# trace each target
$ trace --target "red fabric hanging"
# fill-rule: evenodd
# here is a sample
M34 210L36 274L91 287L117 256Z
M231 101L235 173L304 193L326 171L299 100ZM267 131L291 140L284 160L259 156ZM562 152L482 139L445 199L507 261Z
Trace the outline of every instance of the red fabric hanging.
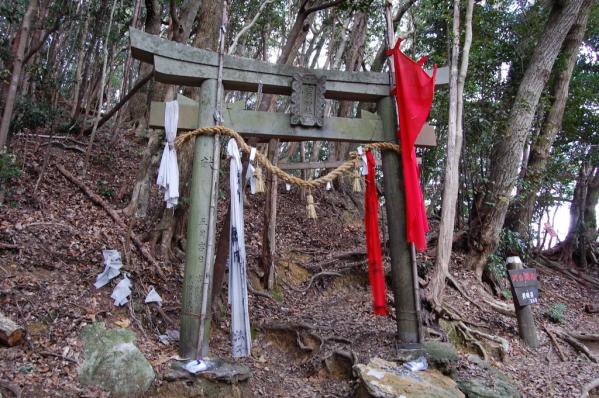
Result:
M395 79L396 85L392 92L397 98L397 108L399 120L399 130L397 134L401 144L405 191L406 208L407 240L415 244L417 250L425 250L427 245L425 234L429 229L423 197L419 179L419 173L414 144L423 127L431 109L434 91L434 85L437 68L435 64L432 77L421 67L428 58L424 57L416 62L401 52L399 47L402 39L398 39L394 48L387 51L387 55L392 55L395 69Z
M382 263L381 243L379 232L378 212L379 206L375 178L375 159L370 150L366 152L368 172L365 179L366 183L365 198L365 225L367 249L369 277L373 299L373 303L374 313L380 315L387 315L388 311L386 303L386 291L384 271Z

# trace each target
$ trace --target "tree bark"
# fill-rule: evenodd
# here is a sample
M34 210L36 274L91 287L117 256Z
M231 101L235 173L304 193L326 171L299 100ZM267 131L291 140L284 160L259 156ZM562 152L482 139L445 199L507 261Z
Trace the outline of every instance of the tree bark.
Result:
M145 127L145 120L147 120L149 109L148 105L153 94L152 85L145 85L131 100L128 108L129 114L129 118L136 124ZM162 6L159 0L145 0L146 14L144 25L144 32L156 35L160 34L161 22ZM145 76L153 70L153 65L146 63L140 63L139 76L138 80Z
M587 254L590 249L589 244L595 242L597 235L595 207L599 199L599 168L592 166L591 160L586 160L582 165L577 179L572 202L570 209L570 224L567 236L560 245L560 256L561 262L567 265L571 265L576 264L582 267L586 267L587 261ZM586 158L592 158L591 154Z
M24 15L19 33L18 43L15 51L11 78L6 97L2 118L0 125L0 151L6 146L9 131L17 95L17 90L19 83L22 70L25 51L30 34L32 17L38 6L38 0L30 0L26 11Z
M521 154L542 92L566 35L574 23L584 0L572 0L564 4L554 3L551 13L540 38L537 43L531 60L521 81L505 127L495 145L491 156L489 186L484 195L475 217L471 219L469 239L469 263L480 280L489 255L496 250L510 200L511 193L516 181Z
M89 6L91 2L86 3L86 9L84 13L84 25L82 31L79 45L80 49L75 72L74 81L75 84L72 97L71 119L75 119L78 110L81 84L83 63L85 56L86 52L85 43L89 28Z
M458 63L460 47L459 41L460 33L460 0L454 0L453 33L453 42L451 58L450 95L448 133L447 156L440 226L437 248L436 265L432 280L431 290L433 302L440 307L442 303L446 277L449 272L449 264L452 248L456 210L456 204L459 188L459 167L463 136L463 125L462 121L463 105L463 91L468 68L470 47L472 42L472 19L474 0L468 0L465 21L465 36L460 68L458 75Z
M88 143L84 165L83 172L85 176L89 162L93 145L99 122L101 118L101 113L104 95L104 88L106 76L106 70L108 61L109 43L110 34L113 20L114 12L116 8L117 0L114 0L111 10L109 19L104 48L101 77L100 76L99 95L97 109L97 113Z
M575 67L579 48L583 40L591 7L592 1L586 0L581 8L577 19L566 37L560 54L563 61L560 68L556 73L555 80L553 85L551 109L547 114L540 132L531 148L527 166L524 170L521 186L518 196L512 204L507 223L527 241L531 239L530 227L535 209L536 197L543 179L551 148L562 126L562 121L568 97L570 81Z

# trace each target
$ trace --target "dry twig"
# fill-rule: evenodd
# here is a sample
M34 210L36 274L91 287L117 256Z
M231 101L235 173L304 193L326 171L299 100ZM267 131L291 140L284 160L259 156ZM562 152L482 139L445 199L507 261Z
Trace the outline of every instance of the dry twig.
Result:
M109 206L103 199L92 191L81 181L69 172L61 165L55 164L58 171L81 190L90 198L92 202L100 206L123 230L127 231L128 227L116 212L116 211ZM167 280L157 261L148 251L135 233L131 231L129 236L142 255L154 268L156 272L162 279Z

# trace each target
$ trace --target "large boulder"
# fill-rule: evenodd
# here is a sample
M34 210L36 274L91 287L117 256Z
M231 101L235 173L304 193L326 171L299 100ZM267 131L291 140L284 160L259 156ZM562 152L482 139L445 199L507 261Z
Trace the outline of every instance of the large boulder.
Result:
M458 389L454 381L437 370L431 369L414 372L410 371L398 364L374 357L367 365L361 364L355 365L354 369L361 381L361 390L358 396L362 398L370 397L379 398L398 398L402 397L417 398L464 398L464 394Z
M150 364L138 348L134 345L135 337L132 331L125 329L106 329L104 323L97 323L84 327L82 337L84 344L84 355L85 359L79 370L79 379L82 384L96 385L109 392L115 397L137 397L145 393L151 385L155 377L154 371Z

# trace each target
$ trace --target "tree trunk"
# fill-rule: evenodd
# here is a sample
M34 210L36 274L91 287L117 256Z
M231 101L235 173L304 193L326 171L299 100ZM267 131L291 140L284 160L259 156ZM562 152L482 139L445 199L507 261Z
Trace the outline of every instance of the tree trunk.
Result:
M89 3L86 4L86 10L84 14L84 24L81 35L80 42L80 50L77 62L74 79L74 84L75 84L72 97L71 119L75 119L78 110L80 93L82 74L83 62L85 57L86 51L85 43L88 32L89 26L89 17L90 19L89 10Z
M145 128L145 120L147 120L149 110L148 106L151 98L158 98L153 96L153 86L157 86L157 84L144 86L140 90L131 100L128 108L129 112L129 118L142 129ZM144 30L147 33L156 35L160 34L162 9L162 6L159 0L145 0L146 14ZM138 80L145 76L153 70L153 65L144 62L140 64Z
M276 228L276 208L277 196L276 183L277 179L276 176L272 176L267 172L265 177L270 183L266 183L266 198L263 216L264 221L263 230L263 239L261 264L264 271L263 284L267 288L274 284L274 265ZM309 24L306 24L307 18L314 12L338 5L343 1L335 0L309 7L307 7L309 0L302 0L293 26L287 38L281 54L277 61L277 64L291 64L293 60L292 55L296 54L297 50L306 36L309 29ZM264 95L260 105L259 110L264 111L270 111L274 110L276 97L272 95ZM272 139L269 143L269 150L273 155L270 161L276 164L278 158L278 139Z
M572 0L562 5L554 2L552 10L543 32L536 46L531 60L520 83L509 117L500 137L494 146L491 158L489 185L477 213L477 217L471 219L469 239L469 262L480 280L489 255L496 250L510 200L511 193L516 181L521 154L530 129L539 99L564 40L575 21L584 0Z
M99 121L101 118L101 113L104 95L104 88L106 76L106 70L108 61L109 41L115 8L118 0L114 0L111 10L106 36L104 48L101 77L100 76L99 94L97 110L97 114L94 123L87 148L83 171L83 175L85 175L87 170L95 137L97 130Z
M181 6L179 12L174 9L174 0L171 3L171 16L173 20L172 40L184 43L189 37L194 20L198 23L199 29L194 42L203 46L212 45L209 49L214 51L218 50L220 23L222 12L222 2L215 0L208 0L201 2L201 9L198 1L186 0ZM159 256L170 259L171 255L173 242L177 243L183 238L186 227L188 205L180 205L173 211L164 207L160 223L161 228L154 237L153 241L160 240ZM194 152L192 146L178 152L180 179L180 197L189 197ZM171 85L167 94L168 99L175 99L175 93ZM196 100L199 96L199 90L194 90Z
M567 236L560 246L560 254L561 262L567 265L577 264L586 268L588 251L591 250L589 243L594 243L597 235L595 207L599 198L599 168L593 167L591 160L587 160L582 165L577 179L572 202L570 209L570 224ZM591 154L586 158L592 158Z
M129 86L129 77L132 66L133 60L130 47L127 51L127 57L125 62L123 65L123 74L120 89L119 95L121 100L127 95L127 91ZM113 144L116 140L119 126L120 126L121 119L124 112L117 110L117 114L115 118L115 122L112 133L113 137L111 141ZM133 17L129 28L135 28L136 26L140 11L141 5L141 0L136 0L134 10Z
M459 41L460 33L460 0L454 0L453 31L453 42L451 58L450 95L448 133L447 156L440 226L437 248L436 265L432 280L432 286L431 290L433 301L439 307L442 303L446 277L449 272L449 264L452 248L456 210L456 204L459 187L459 167L462 144L463 132L462 114L463 110L463 91L468 68L470 47L472 42L472 17L474 0L468 0L465 21L465 37L460 69L458 74L458 63L460 47Z
M270 290L274 287L275 279L276 232L277 197L278 199L277 190L278 179L276 175L267 172L267 177L265 181L265 186L267 187L265 201L265 210L263 214L263 235L262 256L262 265L264 274L262 280L264 288ZM270 139L268 146L268 159L276 166L278 159L278 151L279 139Z
M14 59L10 83L7 92L4 109L0 126L0 151L6 146L10 124L12 120L13 113L17 95L17 90L21 74L25 52L30 35L31 23L32 17L38 6L38 0L30 0L26 11L24 15L19 34L18 43L14 55Z
M546 116L541 130L531 148L528 163L521 182L521 191L514 202L512 203L507 224L514 227L516 231L527 241L531 239L530 228L534 212L537 194L543 179L551 148L562 125L562 121L569 91L569 85L577 59L578 51L583 40L591 7L592 1L586 0L579 12L578 18L566 37L560 55L563 61L560 68L556 73L555 80L553 85L551 109Z

